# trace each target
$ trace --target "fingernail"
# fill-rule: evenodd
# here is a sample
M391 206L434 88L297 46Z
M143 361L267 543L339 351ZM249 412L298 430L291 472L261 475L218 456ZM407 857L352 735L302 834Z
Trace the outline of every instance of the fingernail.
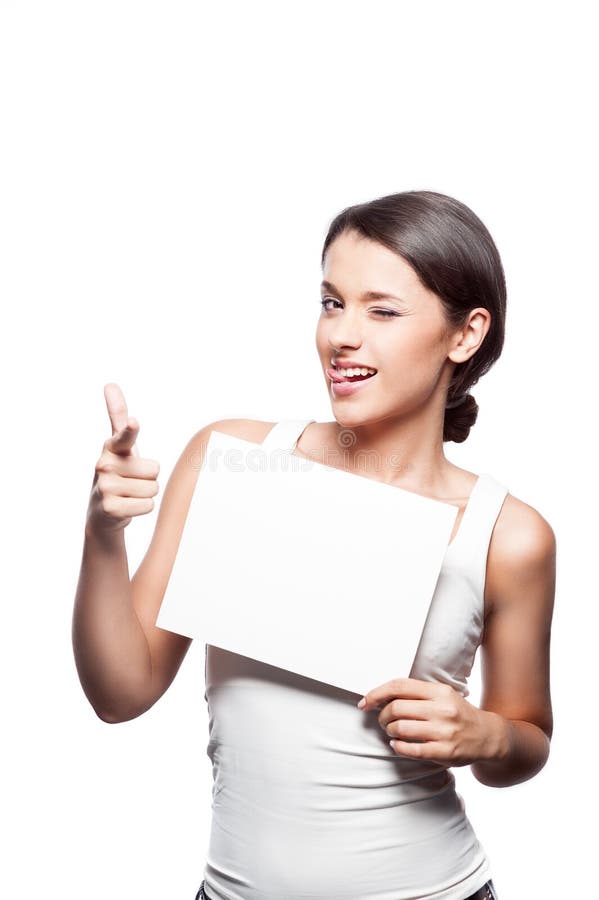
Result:
M363 708L366 704L366 699L363 697L359 702L357 705L359 708Z
M389 744L393 750L394 748L395 750L394 746L394 740L392 739L393 740L389 740Z

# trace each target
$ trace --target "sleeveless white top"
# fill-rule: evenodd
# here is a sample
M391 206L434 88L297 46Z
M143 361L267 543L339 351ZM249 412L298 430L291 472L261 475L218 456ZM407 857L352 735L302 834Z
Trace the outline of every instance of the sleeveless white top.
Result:
M211 832L204 876L206 893L213 900L437 900L465 900L491 877L490 863L470 823L450 769L438 764L397 755L388 744L389 737L377 721L381 709L362 711L357 708L358 694L207 644L205 674L210 736L207 748L213 771ZM476 480L456 535L447 549L409 677L448 684L466 698L467 682L482 635L487 552L491 534L508 489L486 473ZM315 420L285 420L273 426L262 446L293 451L305 427Z

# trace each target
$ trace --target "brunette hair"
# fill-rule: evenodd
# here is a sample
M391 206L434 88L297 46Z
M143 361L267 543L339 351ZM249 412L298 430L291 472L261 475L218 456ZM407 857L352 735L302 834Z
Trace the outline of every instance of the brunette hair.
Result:
M485 307L491 314L490 328L477 352L465 362L456 365L447 395L442 441L464 442L477 418L478 405L469 390L491 367L501 354L504 342L506 305L506 285L503 267L497 248L487 228L469 207L452 197L432 191L408 191L389 195L343 209L331 223L323 245L321 261L323 267L328 247L337 236L346 231L354 231L385 246L405 259L417 273L423 285L440 298L449 326L458 328L465 323L468 313L476 307Z

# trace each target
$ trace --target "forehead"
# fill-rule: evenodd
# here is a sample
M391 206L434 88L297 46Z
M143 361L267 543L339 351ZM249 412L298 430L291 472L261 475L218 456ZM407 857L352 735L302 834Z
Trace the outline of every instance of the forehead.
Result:
M364 293L369 291L394 294L402 296L429 293L420 281L417 274L410 264L398 254L379 243L352 232L344 232L333 241L327 250L323 266L323 279L332 284L342 293Z

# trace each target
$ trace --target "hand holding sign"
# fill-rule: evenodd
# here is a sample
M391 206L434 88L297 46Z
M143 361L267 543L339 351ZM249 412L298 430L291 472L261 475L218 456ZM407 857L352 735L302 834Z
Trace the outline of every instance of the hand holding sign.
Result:
M449 766L462 766L499 757L506 740L506 720L491 711L483 710L471 704L449 685L410 678L398 678L387 682L368 692L358 705L361 710L371 710L383 704L377 721L389 736L392 749L400 755L418 759L425 759Z

